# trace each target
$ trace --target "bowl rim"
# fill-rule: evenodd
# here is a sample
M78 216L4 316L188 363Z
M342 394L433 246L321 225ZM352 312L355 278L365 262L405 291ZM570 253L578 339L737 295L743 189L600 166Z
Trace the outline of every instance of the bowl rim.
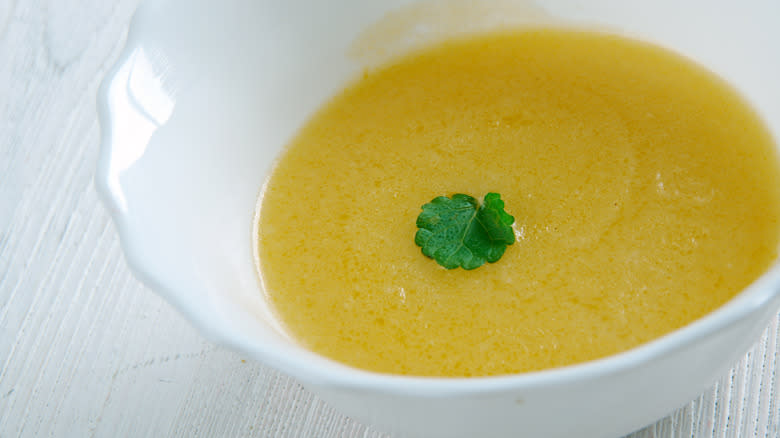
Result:
M493 393L498 391L521 390L553 385L564 385L628 371L675 352L729 327L763 310L780 296L780 264L777 260L756 280L720 307L687 325L646 343L622 352L594 360L556 368L509 375L468 377L442 377L410 376L380 373L356 368L333 361L297 345L281 353L277 348L251 342L247 337L211 320L208 310L186 299L144 263L144 250L133 244L135 233L120 202L121 196L111 185L109 168L111 152L117 147L112 137L111 126L119 114L112 109L109 97L109 87L121 69L131 58L136 50L143 47L144 14L148 13L150 1L143 1L134 14L129 27L125 44L116 61L102 79L97 95L97 108L100 130L100 141L94 181L95 188L116 227L121 247L131 271L139 280L167 301L210 341L250 355L263 363L304 382L333 388L366 389L390 395L409 395L426 398L435 398ZM323 360L312 366L311 359L312 355Z

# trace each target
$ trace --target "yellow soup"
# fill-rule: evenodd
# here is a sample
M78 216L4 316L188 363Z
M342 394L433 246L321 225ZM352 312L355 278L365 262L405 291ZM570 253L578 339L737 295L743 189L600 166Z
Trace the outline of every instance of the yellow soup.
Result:
M433 376L481 376L522 372L574 364L627 350L687 324L725 303L767 269L777 254L780 211L779 169L771 136L742 98L714 75L675 54L644 43L604 34L558 30L534 30L491 34L443 43L368 73L329 102L303 128L277 163L260 203L258 249L260 270L270 303L291 337L315 352L356 367L387 373ZM423 255L413 241L421 206L437 196L464 193L480 198L487 192L499 192L514 217L517 240L498 262L470 271L445 269Z

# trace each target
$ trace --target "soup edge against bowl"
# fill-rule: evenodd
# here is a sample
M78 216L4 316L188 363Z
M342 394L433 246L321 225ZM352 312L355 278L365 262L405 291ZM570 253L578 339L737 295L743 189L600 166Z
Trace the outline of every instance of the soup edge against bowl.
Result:
M708 66L674 48L623 30L600 25L596 26L580 23L573 24L560 20L547 19L542 25L539 21L533 22L515 23L499 26L489 26L451 34L444 33L439 30L428 34L428 38L422 36L392 41L389 48L376 44L377 39L381 41L376 32L372 33L371 28L363 34L369 35L369 43L376 45L373 49L359 39L350 47L349 56L357 57L362 60L360 72L344 82L337 94L358 81L361 73L365 75L368 71L390 65L407 56L424 51L444 42L461 39L468 39L474 36L506 31L524 31L546 29L555 29L603 34L625 38L641 43L661 48L685 59L706 70L737 93L753 111L770 133L769 126L760 112L733 82L728 81ZM547 370L526 372L520 374L531 374L564 368L576 367L622 355L669 337L728 307L745 295L752 285L759 282L760 278L716 309L674 331L655 339L614 355ZM259 192L253 217L252 238L252 251L255 263L255 268L261 290L268 301L267 290L263 283L258 244L260 207L271 172L268 173ZM276 330L287 339L308 352L288 331L273 309L269 308ZM289 147L289 143L276 154L272 167L274 169ZM760 277L764 277L777 267L777 256L775 261ZM321 108L335 96L332 95L316 108ZM483 379L510 376L506 375L485 377L481 376L475 378ZM420 30L426 28L417 24L409 28ZM397 23L389 27L395 31L398 27ZM398 375L378 373L389 376ZM394 38L399 35L390 33ZM772 297L763 297L763 301ZM352 367L337 362L337 364Z

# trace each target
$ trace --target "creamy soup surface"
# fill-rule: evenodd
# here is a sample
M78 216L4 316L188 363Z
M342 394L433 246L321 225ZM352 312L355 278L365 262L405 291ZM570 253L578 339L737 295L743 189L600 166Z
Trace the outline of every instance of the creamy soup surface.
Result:
M776 258L780 225L780 175L772 137L748 105L719 78L678 55L643 42L597 33L549 29L493 33L445 42L366 73L321 108L302 128L275 165L259 205L257 242L259 267L269 302L290 337L311 350L351 366L386 373L426 376L485 376L541 370L596 359L638 346L694 321L728 301L763 273ZM413 243L420 207L437 196L464 193L480 198L488 192L500 193L515 220L516 241L498 262L471 271L443 269Z

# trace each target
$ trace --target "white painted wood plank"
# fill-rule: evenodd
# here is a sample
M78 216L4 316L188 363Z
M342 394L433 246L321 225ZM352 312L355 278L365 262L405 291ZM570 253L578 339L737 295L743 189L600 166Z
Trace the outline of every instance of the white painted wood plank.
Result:
M31 436L115 436L378 437L384 435L340 415L289 378L207 342L163 301L138 283L127 271L112 223L98 201L91 183L99 135L94 106L95 93L100 80L118 54L136 0L0 0L0 437ZM780 319L775 319L752 351L707 393L632 437L780 437L780 394L777 377Z

